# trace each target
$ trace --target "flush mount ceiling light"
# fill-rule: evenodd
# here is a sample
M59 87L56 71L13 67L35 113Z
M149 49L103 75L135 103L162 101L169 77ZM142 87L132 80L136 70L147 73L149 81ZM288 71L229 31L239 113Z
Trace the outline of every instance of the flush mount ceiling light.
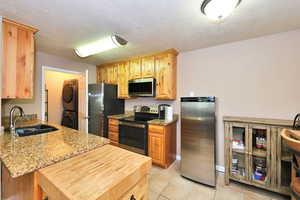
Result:
M204 0L204 2L202 4L201 9L202 13L206 15L209 18L216 21L219 21L230 15L239 4L240 4L241 0Z
M116 35L112 35L112 36L105 38L77 48L74 50L77 55L81 57L86 57L92 55L109 50L115 48L119 47L124 46L127 44L127 41L124 39Z

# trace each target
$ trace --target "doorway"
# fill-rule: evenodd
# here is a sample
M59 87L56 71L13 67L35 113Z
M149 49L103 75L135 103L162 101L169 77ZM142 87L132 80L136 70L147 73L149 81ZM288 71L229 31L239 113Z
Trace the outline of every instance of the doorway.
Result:
M43 121L47 121L51 123L61 124L62 120L66 118L66 112L70 117L70 112L67 112L64 109L65 105L63 102L63 87L65 83L72 80L78 82L78 103L76 103L76 120L78 120L78 130L87 133L88 131L88 111L87 107L88 97L88 90L87 92L88 84L88 70L81 72L52 67L44 66L42 68L42 89L41 87L42 101L41 115Z

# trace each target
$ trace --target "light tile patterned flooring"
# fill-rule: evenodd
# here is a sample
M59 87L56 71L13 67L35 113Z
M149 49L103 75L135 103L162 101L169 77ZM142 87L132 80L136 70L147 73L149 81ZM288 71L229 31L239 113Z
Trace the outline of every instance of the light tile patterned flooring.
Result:
M180 176L179 169L179 163L177 160L174 164L167 169L163 169L153 166L150 174L150 178L149 199L152 200L286 200L290 198L283 196L267 191L259 189L254 187L232 182L227 186L224 183L224 174L218 172L217 184L216 188L213 188L196 183L186 179Z

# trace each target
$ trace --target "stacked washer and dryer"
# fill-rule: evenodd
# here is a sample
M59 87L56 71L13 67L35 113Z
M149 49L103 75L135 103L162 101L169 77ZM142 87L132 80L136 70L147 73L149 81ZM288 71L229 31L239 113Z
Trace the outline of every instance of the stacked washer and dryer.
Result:
M74 129L78 130L78 80L76 79L72 79L70 80L65 80L63 86L63 91L62 96L63 106L62 123L60 123L64 126Z

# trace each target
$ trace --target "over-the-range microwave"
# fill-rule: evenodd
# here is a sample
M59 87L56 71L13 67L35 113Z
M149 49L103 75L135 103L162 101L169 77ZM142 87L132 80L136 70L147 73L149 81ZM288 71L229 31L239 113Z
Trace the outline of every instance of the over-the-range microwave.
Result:
M142 97L154 97L155 95L156 82L154 78L143 78L145 79L141 79L129 80L128 84L128 88L129 96Z

